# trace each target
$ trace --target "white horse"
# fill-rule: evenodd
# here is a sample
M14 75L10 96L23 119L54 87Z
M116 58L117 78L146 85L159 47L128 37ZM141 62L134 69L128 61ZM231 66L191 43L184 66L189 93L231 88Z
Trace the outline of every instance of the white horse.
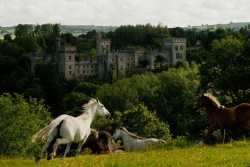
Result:
M105 116L109 116L110 114L106 108L104 106L98 99L90 99L89 102L84 105L83 104L84 113L81 115L77 117L73 117L65 114L60 116L55 119L47 126L42 129L36 134L32 137L32 142L38 141L47 136L47 140L42 149L40 153L36 158L36 162L40 160L41 159L43 155L45 150L47 149L50 144L52 140L55 140L55 144L53 146L53 150L51 154L49 159L54 157L56 156L56 152L58 145L63 144L67 144L64 154L62 158L63 160L69 151L72 143L79 143L77 150L77 153L79 153L83 144L84 144L88 137L90 133L90 126L96 114Z
M123 128L116 129L115 133L113 134L113 138L116 139L120 137L122 137L121 138L123 142L123 149L126 151L139 150L143 150L148 148L156 144L163 143L165 143L165 141L161 139L150 138L146 139L136 135L128 131L126 128L122 127Z

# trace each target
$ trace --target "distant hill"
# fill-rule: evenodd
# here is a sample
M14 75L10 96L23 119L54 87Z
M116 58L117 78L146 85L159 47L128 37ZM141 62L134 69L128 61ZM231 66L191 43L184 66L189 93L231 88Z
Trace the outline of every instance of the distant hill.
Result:
M242 28L247 27L247 29L250 29L250 22L242 22L234 23L232 22L227 24L223 24L207 25L209 24L198 26L191 26L185 27L185 29L189 29L194 28L201 30L210 29L227 28L234 29L234 30L238 30Z
M75 35L86 34L88 32L95 30L97 32L105 32L113 31L117 28L119 27L115 26L104 26L86 25L60 25L61 31L61 32L66 33L71 33ZM1 27L0 25L0 34L6 34L6 33L10 34L14 34L15 26L7 27ZM36 25L32 26L35 28Z
M115 31L116 28L118 28L118 26L104 26L86 25L60 25L61 31L64 33L71 33L75 35L86 34L86 33L94 30L98 32L104 32ZM207 25L209 24L198 26L193 26L183 27L181 28L187 29L191 29L195 28L199 30L211 29L211 30L219 28L230 28L236 30L238 30L243 27L248 27L246 28L250 29L250 22L242 22L234 23L232 22L227 24L223 24ZM4 27L0 26L0 34L4 34L8 33L9 34L14 34L15 26L8 27ZM37 25L33 25L35 29L35 27Z

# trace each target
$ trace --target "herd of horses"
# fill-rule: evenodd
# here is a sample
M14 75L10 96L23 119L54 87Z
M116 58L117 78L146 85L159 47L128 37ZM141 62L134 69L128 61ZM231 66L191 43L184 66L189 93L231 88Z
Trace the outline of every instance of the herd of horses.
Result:
M92 121L96 115L110 116L110 113L98 99L91 99L89 102L83 105L84 113L77 117L73 117L65 114L60 116L53 120L50 124L46 126L33 136L32 143L46 138L46 141L40 153L34 157L37 163L44 155L47 150L47 161L56 156L58 146L62 144L67 144L63 154L62 159L64 159L70 149L72 144L77 143L78 145L76 150L76 154L79 154L82 148L90 148L92 153L97 154L116 153L122 151L143 150L157 144L165 143L165 141L161 139L151 138L144 138L130 132L124 127L116 129L115 133L112 135L106 131L99 131L90 128ZM250 103L243 103L231 108L227 108L219 103L216 97L209 93L203 93L194 107L197 112L200 108L205 108L209 118L209 129L198 144L203 144L210 134L216 130L221 128L221 136L224 143L226 129L239 128L250 130ZM122 146L120 146L115 142L120 137L122 141Z

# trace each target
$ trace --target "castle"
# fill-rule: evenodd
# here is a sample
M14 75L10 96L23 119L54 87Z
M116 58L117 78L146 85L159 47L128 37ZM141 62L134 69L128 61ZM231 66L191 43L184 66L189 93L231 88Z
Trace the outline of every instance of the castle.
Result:
M31 70L34 74L35 67L38 61L53 61L57 68L59 73L61 73L68 79L84 80L86 78L90 76L97 76L101 79L112 77L120 75L123 76L127 76L132 70L138 69L140 62L144 61L147 62L146 70L152 70L156 68L156 61L157 56L161 55L166 63L170 66L176 65L177 62L183 62L186 58L186 38L167 38L163 39L164 45L163 51L156 51L146 52L134 50L111 50L111 39L102 39L102 33L97 33L96 40L96 58L92 59L87 59L79 61L76 61L76 46L68 45L61 46L59 40L57 44L57 53L56 57L49 56L45 56L38 53L34 54L31 59Z

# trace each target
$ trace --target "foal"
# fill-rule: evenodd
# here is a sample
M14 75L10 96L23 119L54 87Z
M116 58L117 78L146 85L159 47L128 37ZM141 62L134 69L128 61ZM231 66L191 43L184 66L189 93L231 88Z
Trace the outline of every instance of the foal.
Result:
M130 132L125 128L124 127L122 128L116 129L115 133L113 134L113 138L116 139L120 137L122 137L121 138L123 142L123 148L125 151L140 150L146 149L156 144L163 143L165 143L165 141L160 139L150 138L146 139L136 135Z
M231 108L227 108L219 103L219 102L216 97L209 93L204 93L199 99L195 107L196 112L197 111L201 108L205 107L207 114L208 112L209 122L209 127L208 132L204 135L199 144L203 144L207 137L217 129L221 129L222 137L223 142L224 142L225 136L225 129L237 128L241 128L250 131L250 103L243 103Z

